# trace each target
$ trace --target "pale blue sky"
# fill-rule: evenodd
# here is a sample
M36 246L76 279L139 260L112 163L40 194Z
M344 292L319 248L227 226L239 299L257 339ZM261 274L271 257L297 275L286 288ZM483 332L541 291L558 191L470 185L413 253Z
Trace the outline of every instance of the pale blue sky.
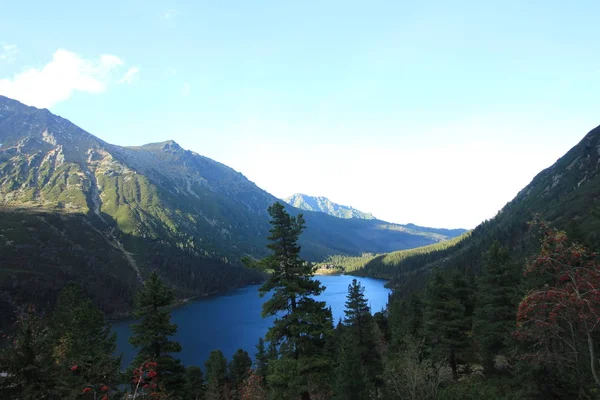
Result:
M390 221L444 227L471 227L493 215L542 169L550 165L600 122L600 1L448 1L444 2L364 1L98 1L21 2L0 0L0 93L32 105L46 107L110 143L130 145L173 139L188 148L231 166L274 195L282 197L297 192L326 196L337 202L348 204Z

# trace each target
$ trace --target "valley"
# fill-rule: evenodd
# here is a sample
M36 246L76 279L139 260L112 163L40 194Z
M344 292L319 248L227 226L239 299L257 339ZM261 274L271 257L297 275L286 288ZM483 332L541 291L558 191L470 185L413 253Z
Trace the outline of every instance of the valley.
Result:
M255 283L263 279L260 273L242 268L241 257L264 257L270 221L266 209L278 200L229 167L181 147L174 140L127 148L109 144L49 111L27 106L0 95L0 212L4 223L0 225L0 261L4 267L0 281L0 309L11 309L16 304L31 302L43 308L52 305L59 290L71 280L81 285L89 296L108 314L120 315L131 309L135 289L154 269L174 288L180 298L200 297ZM461 234L462 230L448 231L395 224L375 219L345 219L323 213L286 206L291 214L304 213L308 228L301 240L303 258L318 262L333 254L358 255L364 252L384 252L436 243Z

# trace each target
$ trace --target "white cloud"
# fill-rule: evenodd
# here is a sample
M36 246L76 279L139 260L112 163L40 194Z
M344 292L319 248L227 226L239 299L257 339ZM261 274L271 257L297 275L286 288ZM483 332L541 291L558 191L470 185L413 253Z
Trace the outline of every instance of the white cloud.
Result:
M3 44L0 50L0 61L5 62L14 62L16 58L16 56L19 52L19 50L17 46L13 44Z
M136 80L140 70L138 67L131 67L125 74L117 83L121 84L125 83L128 84L132 84Z
M181 95L185 97L189 96L191 92L191 86L188 82L184 83L181 89Z
M9 78L0 79L0 94L16 99L26 104L42 108L48 108L69 98L76 91L96 94L105 92L115 70L124 65L123 61L119 57L112 55L101 55L97 60L85 59L77 54L60 48L53 55L52 60L40 69L30 68Z

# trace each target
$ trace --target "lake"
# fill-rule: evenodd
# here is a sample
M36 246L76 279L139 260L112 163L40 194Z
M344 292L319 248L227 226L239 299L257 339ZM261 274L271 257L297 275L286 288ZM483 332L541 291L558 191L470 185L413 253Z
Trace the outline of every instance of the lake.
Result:
M196 301L184 306L171 310L172 322L178 325L178 332L173 338L182 345L182 352L176 355L186 365L194 365L203 366L212 350L220 349L229 360L238 348L244 348L254 359L255 347L260 337L264 337L274 318L261 319L261 307L267 296L260 298L258 292L259 285L253 285L231 291L226 294ZM384 287L385 281L376 279L339 275L324 275L315 277L327 288L318 298L332 308L335 325L343 317L348 286L354 278L358 279L365 288L365 295L368 300L373 313L382 310L385 306L391 291ZM127 342L131 332L130 325L134 320L113 322L113 331L117 333L117 352L123 354L123 365L127 366L135 356L136 350Z

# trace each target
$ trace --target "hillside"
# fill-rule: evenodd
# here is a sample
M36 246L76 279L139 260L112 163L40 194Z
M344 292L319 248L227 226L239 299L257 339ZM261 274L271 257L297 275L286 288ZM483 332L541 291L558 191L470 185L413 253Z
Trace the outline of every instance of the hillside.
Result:
M322 196L309 196L301 193L297 193L284 199L285 202L295 207L303 210L323 212L323 213L340 218L354 218L371 220L376 218L370 213L366 213L349 206L341 205L333 202L327 198Z
M542 171L501 210L496 217L481 224L461 240L449 242L450 246L435 245L423 248L367 257L344 259L344 263L358 274L391 279L393 285L399 288L416 287L423 283L429 271L435 267L477 271L481 270L481 256L496 239L509 249L516 262L523 264L533 254L536 243L528 224L536 216L551 223L554 227L566 230L569 236L596 250L600 249L600 126L591 131L574 147L550 167Z
M261 280L260 274L240 267L239 261L244 255L265 256L269 224L266 208L278 200L248 180L240 173L218 162L181 148L176 142L169 141L134 147L121 147L107 143L48 111L26 106L16 101L0 96L0 203L2 216L0 224L0 252L3 269L0 281L0 297L11 303L20 303L34 298L38 304L50 304L56 290L72 279L86 283L90 293L105 309L117 312L128 308L133 287L153 269L157 269L168 283L176 288L181 297L204 295ZM304 211L308 227L301 241L304 258L317 261L334 254L358 255L364 252L383 252L420 246L445 240L448 236L433 232L423 232L375 220L341 219L318 212ZM289 206L289 212L296 214L302 211Z

